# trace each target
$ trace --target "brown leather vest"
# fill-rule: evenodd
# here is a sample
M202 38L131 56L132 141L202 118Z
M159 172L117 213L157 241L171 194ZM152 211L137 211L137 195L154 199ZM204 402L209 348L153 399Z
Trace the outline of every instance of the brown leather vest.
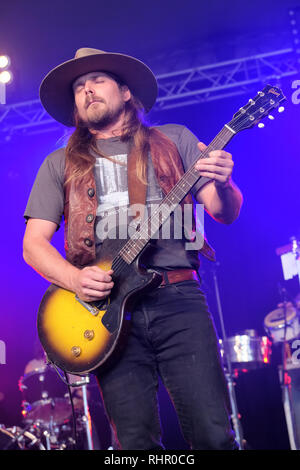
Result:
M64 209L65 227L65 248L67 260L76 266L81 267L90 264L96 259L95 244L95 234L94 227L98 203L97 201L96 188L93 169L84 176L72 179L65 187L65 205ZM156 129L152 128L149 137L150 152L156 177L159 184L164 194L168 193L184 173L182 161L176 146L168 137ZM146 186L137 179L135 166L137 155L134 148L132 148L128 157L128 188L130 204L140 203L144 205L146 196ZM205 239L202 249L199 252L209 259L215 262L215 254L213 249L209 245ZM192 195L188 194L182 202L183 203L193 204ZM69 175L65 175L66 180Z

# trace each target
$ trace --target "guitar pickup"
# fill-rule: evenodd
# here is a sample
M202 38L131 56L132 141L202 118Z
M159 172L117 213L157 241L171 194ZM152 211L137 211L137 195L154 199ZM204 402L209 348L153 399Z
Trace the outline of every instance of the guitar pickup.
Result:
M94 306L89 303L82 300L76 295L75 298L81 305L89 311L92 315L97 316L99 314L99 310L98 308Z

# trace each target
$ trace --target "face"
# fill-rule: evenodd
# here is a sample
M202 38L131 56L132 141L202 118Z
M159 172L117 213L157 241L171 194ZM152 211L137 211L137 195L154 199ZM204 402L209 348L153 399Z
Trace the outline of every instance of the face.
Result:
M127 86L121 86L109 76L102 72L91 72L76 79L73 84L73 88L75 103L79 116L85 125L90 128L99 129L117 123L121 118L125 108L125 104L130 98L130 92Z

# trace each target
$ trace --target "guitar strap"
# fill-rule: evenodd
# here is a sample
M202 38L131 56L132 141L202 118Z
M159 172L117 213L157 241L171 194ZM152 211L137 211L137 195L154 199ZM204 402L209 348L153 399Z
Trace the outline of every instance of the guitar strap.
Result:
M149 144L152 161L157 180L165 196L183 175L184 171L182 161L176 146L169 138L155 128L151 128L149 135ZM128 157L128 166L127 171L129 203L132 206L138 203L140 210L134 217L134 219L143 219L146 200L147 184L143 183L137 176L137 169L138 153L132 145ZM212 261L215 261L215 251L208 243L204 235L204 242L200 252L204 256ZM181 203L183 207L185 203L193 205L193 199L189 192ZM193 215L193 231L195 231L196 225L195 219Z
M136 205L140 205L140 212L135 214L134 219L140 218L142 220L144 216L146 200L147 184L142 181L137 175L137 171L138 153L133 145L128 155L127 174L129 203L130 207ZM147 171L145 176L147 180Z

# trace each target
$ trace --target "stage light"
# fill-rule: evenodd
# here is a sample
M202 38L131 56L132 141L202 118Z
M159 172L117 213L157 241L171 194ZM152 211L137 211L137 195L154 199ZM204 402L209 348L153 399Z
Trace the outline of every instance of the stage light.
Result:
M11 62L9 57L5 55L1 55L0 58L0 68L5 68L9 67L9 66Z
M0 54L0 105L5 105L6 103L6 85L10 84L11 83L13 79L13 75L11 71L7 69L10 66L11 62L10 58L6 55L2 54L1 56Z
M7 70L3 70L5 71L0 72L0 81L1 83L6 85L12 82L13 78L13 76L11 72Z

